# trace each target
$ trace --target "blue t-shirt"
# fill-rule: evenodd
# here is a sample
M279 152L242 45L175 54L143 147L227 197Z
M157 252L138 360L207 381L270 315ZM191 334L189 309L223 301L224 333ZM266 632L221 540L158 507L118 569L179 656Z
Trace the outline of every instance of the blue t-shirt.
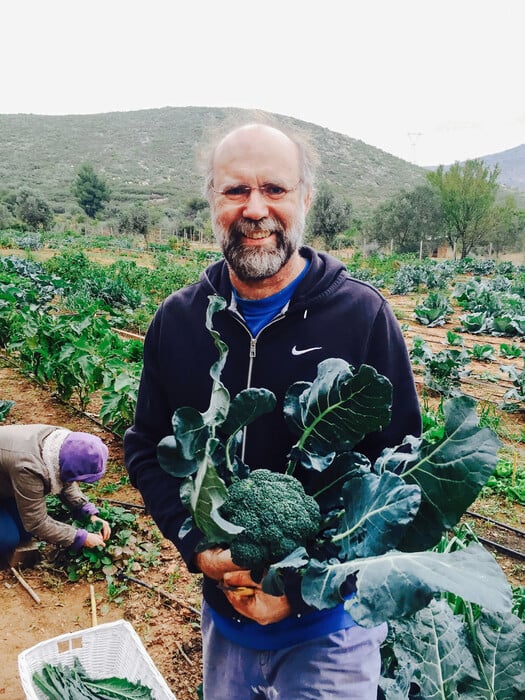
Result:
M233 293L238 308L245 320L254 338L261 329L275 317L286 305L290 300L294 292L301 281L304 277L310 265L310 261L306 259L304 268L301 272L293 281L280 291L266 298L254 300L250 300L240 297L233 287Z

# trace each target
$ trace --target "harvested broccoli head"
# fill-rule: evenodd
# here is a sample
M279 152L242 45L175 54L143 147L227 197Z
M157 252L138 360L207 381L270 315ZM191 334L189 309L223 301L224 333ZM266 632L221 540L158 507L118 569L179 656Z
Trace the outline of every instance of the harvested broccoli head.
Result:
M306 494L301 483L293 476L272 472L266 469L256 469L247 478L234 480L229 488L226 500L220 508L221 515L229 521L245 528L230 544L232 560L238 565L251 570L255 580L260 579L264 570L271 564L279 561L299 547L304 546L315 537L319 529L321 517L319 507L314 498Z

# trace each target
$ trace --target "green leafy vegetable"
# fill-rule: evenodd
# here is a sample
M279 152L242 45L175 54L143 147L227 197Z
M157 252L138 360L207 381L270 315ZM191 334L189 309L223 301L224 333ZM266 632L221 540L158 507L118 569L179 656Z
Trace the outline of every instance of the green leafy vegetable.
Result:
M54 665L48 663L44 664L40 673L35 672L32 677L35 685L51 700L102 700L153 700L153 695L151 689L139 682L134 682L118 677L110 677L99 679L93 679L89 677L79 659L75 656L72 667L60 664Z

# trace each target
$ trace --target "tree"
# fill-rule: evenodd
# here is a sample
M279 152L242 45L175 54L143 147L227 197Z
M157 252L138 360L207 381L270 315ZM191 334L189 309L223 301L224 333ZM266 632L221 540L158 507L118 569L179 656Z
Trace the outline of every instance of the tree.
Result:
M16 213L19 219L27 225L31 230L44 229L48 229L51 225L53 221L53 214L47 202L40 197L28 190L23 190L17 195L16 204Z
M447 238L455 252L459 243L461 258L465 258L476 244L486 243L488 215L494 205L499 186L497 180L500 172L498 164L492 170L481 160L468 160L462 165L457 162L447 170L441 164L435 172L426 173L428 181L440 196L445 220L447 224Z
M89 217L93 218L104 208L104 204L110 200L110 191L104 179L97 175L90 164L84 164L79 167L75 181L72 186L72 193L80 206Z
M175 211L173 217L176 222L176 227L177 235L193 240L203 240L210 237L211 227L209 205L208 201L200 197L194 197L182 203L179 208Z
M121 212L118 223L118 228L120 232L133 233L144 236L147 247L148 245L148 240L147 236L150 223L150 216L148 210L139 204L126 211Z
M525 228L525 211L518 208L514 197L509 196L504 199L502 204L497 205L492 208L488 216L489 235L488 233L489 243L497 256L505 250L519 249Z
M312 237L318 237L322 239L329 250L334 247L336 236L344 231L350 226L351 218L351 204L337 197L327 184L322 184L318 191L311 209L309 230Z
M368 226L370 236L383 246L394 245L397 252L415 252L419 250L422 242L429 248L433 249L444 237L444 218L440 199L436 192L426 185L421 185L410 191L402 191L387 201L378 206L374 211Z

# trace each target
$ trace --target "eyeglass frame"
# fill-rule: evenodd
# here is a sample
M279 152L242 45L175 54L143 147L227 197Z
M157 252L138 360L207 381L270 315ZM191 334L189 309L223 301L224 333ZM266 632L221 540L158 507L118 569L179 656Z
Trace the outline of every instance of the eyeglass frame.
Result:
M249 201L252 191L257 190L265 200L278 201L282 199L292 192L296 190L303 181L301 177L296 184L290 189L272 182L265 183L259 186L251 186L242 184L226 186L224 190L217 190L210 184L210 188L214 193L220 195L233 202L244 203ZM269 195L264 189L270 186L278 187L283 190L283 192L273 196ZM244 191L238 195L236 200L236 195L229 195L225 192L229 189L235 189L237 188L243 188Z

